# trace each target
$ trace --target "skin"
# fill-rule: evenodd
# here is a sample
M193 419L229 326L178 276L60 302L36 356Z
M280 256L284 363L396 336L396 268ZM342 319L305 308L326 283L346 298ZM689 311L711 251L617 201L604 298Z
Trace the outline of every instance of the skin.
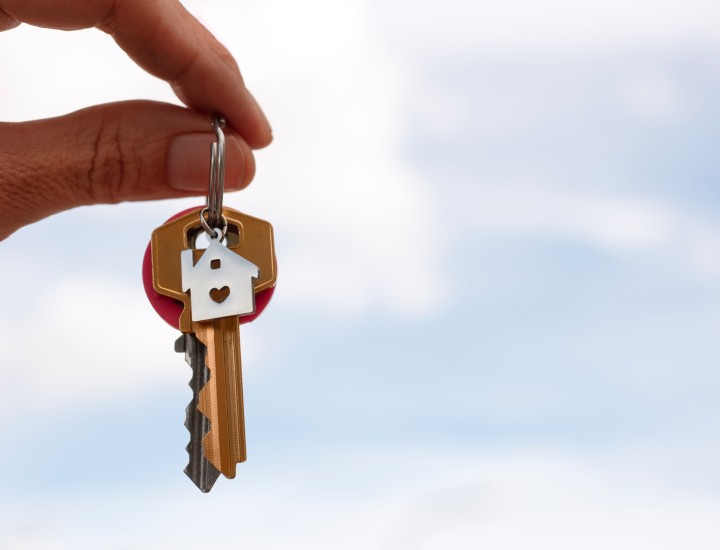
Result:
M254 174L253 149L265 147L272 141L272 131L266 118L245 85L237 64L229 52L177 0L0 0L0 31L7 31L23 23L42 27L66 30L96 28L111 35L119 46L139 65L151 74L168 82L187 108L149 101L128 101L95 106L57 118L21 123L0 123L0 241L21 227L60 211L82 205L138 200L149 200L201 194L201 187L188 189L178 185L178 172L189 168L175 159L188 156L173 154L173 144L179 136L207 134L207 143L212 142L208 113L220 113L227 119L228 155L226 189L233 190L247 186Z

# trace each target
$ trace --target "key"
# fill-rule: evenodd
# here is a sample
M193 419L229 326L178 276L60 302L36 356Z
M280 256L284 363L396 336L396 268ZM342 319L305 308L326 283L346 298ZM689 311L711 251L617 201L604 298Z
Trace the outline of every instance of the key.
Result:
M189 457L189 462L184 471L202 492L209 492L220 474L219 470L214 467L205 457L202 444L203 439L209 430L210 420L198 410L198 395L210 378L206 363L207 347L192 334L183 334L175 341L175 351L185 353L186 361L191 367L193 373L189 384L193 393L193 397L186 409L186 417L185 426L191 434L190 441L186 447Z
M209 491L220 473L231 479L236 473L236 464L245 461L246 457L239 324L254 319L268 300L277 279L272 227L269 223L228 208L221 210L227 222L227 247L217 239L211 240L207 250L195 249L194 244L201 229L200 214L202 209L196 208L171 220L153 232L149 253L152 275L152 289L145 288L153 304L161 315L185 334L176 343L176 350L184 353L194 372L190 383L194 397L187 409L186 424L190 432L189 463L185 472L202 491ZM174 307L177 314L168 313Z
M244 415L239 326L237 317L228 316L205 322L193 323L196 338L207 347L207 366L211 376L208 383L200 390L197 409L210 420L211 428L203 440L204 444L205 458L228 478L234 478L236 473L236 464L246 461L246 437L244 425Z

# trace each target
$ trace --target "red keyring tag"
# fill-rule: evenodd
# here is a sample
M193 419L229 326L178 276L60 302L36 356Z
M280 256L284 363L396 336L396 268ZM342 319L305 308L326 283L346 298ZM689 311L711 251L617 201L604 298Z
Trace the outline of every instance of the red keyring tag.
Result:
M179 322L180 316L183 310L183 304L169 297L160 294L153 288L152 261L152 254L151 243L148 243L143 260L142 269L143 284L146 294L151 305L162 319L175 329L179 329ZM243 324L254 321L262 312L270 301L275 289L274 286L258 292L255 296L255 313L248 315L239 317L239 323ZM166 223L176 219L198 208L199 207L191 207L174 215L165 222Z

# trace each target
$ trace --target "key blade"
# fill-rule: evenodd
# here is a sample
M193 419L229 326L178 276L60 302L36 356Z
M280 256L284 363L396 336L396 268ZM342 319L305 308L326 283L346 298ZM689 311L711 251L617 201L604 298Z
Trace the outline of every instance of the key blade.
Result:
M227 478L234 478L236 473L236 464L246 461L246 444L244 420L241 359L239 325L237 317L226 317L209 321L193 323L193 331L199 341L207 347L207 366L210 372L210 379L199 394L198 410L210 419L210 430L203 441L206 458Z
M198 410L200 392L207 383L211 375L206 364L206 346L192 334L182 334L175 343L175 352L185 353L185 358L192 370L192 375L189 385L192 390L193 397L186 409L186 417L185 426L190 433L190 440L186 448L189 456L189 462L184 472L202 492L206 493L211 490L220 473L205 457L203 446L203 440L210 428L210 420Z

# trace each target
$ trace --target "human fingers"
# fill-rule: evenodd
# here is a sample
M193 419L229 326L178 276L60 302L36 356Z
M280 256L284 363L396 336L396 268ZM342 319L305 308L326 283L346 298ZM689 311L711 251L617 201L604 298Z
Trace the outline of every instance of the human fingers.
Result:
M193 111L168 104L145 101L132 101L95 106L62 117L21 123L0 123L0 212L0 241L21 227L55 213L82 205L179 197L207 193L211 144L215 139L208 118ZM237 133L226 131L226 190L237 190L247 185L253 177L255 168L252 150Z
M237 64L231 54L215 39L211 33L176 0L63 0L0 0L0 8L14 19L38 26L70 30L84 28L97 27L111 35L130 57L150 73L169 82L180 99L189 106L201 112L222 114L232 128L236 129L252 148L264 147L272 141L272 132L265 116L251 94L246 88Z

